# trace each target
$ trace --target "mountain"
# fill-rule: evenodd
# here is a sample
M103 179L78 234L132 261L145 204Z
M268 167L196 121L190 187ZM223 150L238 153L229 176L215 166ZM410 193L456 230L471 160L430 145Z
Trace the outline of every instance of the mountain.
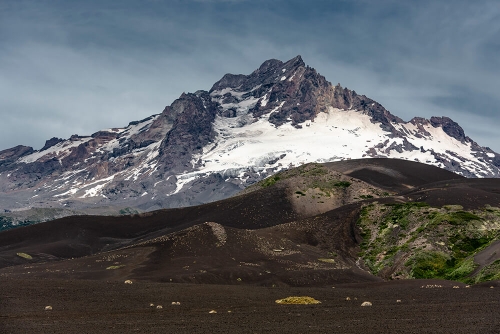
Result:
M161 113L130 124L126 127L101 130L89 136L74 135L67 139L53 138L48 140L42 149L35 151L32 147L18 146L0 152L0 208L4 209L6 225L24 221L13 212L35 208L58 210L58 216L91 211L95 214L116 214L121 210L126 213L201 204L230 197L246 187L280 171L309 162L324 162L363 158L389 157L416 161L443 168L466 177L500 177L500 155L479 145L466 135L459 125L447 117L414 118L407 123L393 115L377 102L339 85L334 86L298 56L284 63L274 59L266 61L250 75L226 74L207 91L183 94ZM23 216L43 220L45 216L30 212Z
M249 187L241 194L224 200L197 206L164 210L120 217L100 216L74 216L0 232L0 277L15 279L86 279L106 281L140 281L278 286L322 286L341 283L378 282L384 280L418 278L438 278L473 283L500 279L500 179L470 179L433 166L404 160L375 158L306 165L284 171Z

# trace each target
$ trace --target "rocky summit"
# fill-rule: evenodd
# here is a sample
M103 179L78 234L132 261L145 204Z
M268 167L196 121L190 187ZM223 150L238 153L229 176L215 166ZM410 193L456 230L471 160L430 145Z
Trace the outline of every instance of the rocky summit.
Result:
M500 155L488 148L482 147L466 135L459 125L447 117L415 118L407 122L392 114L377 102L339 85L333 85L297 56L289 61L267 60L250 75L225 74L209 91L200 90L194 93L184 93L161 113L139 121L130 122L128 126L101 130L89 136L74 135L67 139L51 138L39 151L23 145L0 151L0 208L10 214L33 208L49 209L58 216L81 213L110 213L143 211L192 205L214 201L232 196L246 187L282 170L310 162L326 162L361 158L384 157L404 159L436 166L466 177L499 177Z

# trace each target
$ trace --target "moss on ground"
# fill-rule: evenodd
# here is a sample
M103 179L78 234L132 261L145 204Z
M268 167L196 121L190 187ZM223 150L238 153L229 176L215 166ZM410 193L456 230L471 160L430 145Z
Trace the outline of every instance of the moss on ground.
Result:
M277 174L274 175L269 177L263 180L260 184L262 188L268 187L273 185L278 181L280 180L280 176Z
M471 276L477 267L473 260L474 255L487 247L494 241L500 239L500 211L489 207L482 210L466 211L460 206L448 205L440 208L430 207L427 203L415 202L384 204L375 202L363 207L360 212L358 224L363 241L360 246L361 250L360 256L372 273L380 275L385 278L441 278L469 282L473 280ZM495 276L494 270L500 271L500 268L492 267L483 277L490 278Z
M343 188L347 188L353 183L346 181L340 181L335 183L334 182L334 187Z
M498 260L480 270L478 274L475 277L473 281L475 283L483 282L493 280L500 280L500 260Z
M279 299L275 301L278 304L299 305L320 304L321 302L311 297L305 296L291 296L283 299Z

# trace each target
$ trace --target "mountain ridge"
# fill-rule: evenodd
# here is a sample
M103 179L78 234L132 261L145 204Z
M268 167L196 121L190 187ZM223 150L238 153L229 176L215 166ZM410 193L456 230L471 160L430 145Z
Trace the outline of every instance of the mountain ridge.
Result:
M200 204L225 198L279 171L308 162L321 162L370 157L389 157L420 161L450 170L466 177L499 177L500 156L488 148L481 147L466 135L459 125L448 117L414 118L407 122L392 114L377 102L339 85L334 86L298 56L286 62L274 59L266 61L250 75L226 74L207 91L184 93L161 113L129 123L128 127L105 129L88 136L73 135L68 139L50 138L38 152L29 147L17 146L0 152L0 207L9 210L18 210L36 207L83 209L90 207L130 207L147 211L162 208Z

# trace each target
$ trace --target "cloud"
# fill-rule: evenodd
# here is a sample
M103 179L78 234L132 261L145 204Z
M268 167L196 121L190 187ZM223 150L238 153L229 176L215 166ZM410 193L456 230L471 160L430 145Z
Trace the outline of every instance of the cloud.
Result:
M420 1L308 1L215 1L100 1L70 2L54 0L49 2L29 1L5 1L0 4L0 115L0 149L24 143L39 148L52 136L67 137L74 133L90 134L103 128L123 125L161 111L183 92L208 89L226 73L250 73L266 59L274 58L287 60L301 53L307 64L314 67L330 81L341 84L378 101L393 113L407 120L415 116L445 115L457 120L474 140L500 151L500 140L491 130L492 124L500 123L497 88L500 84L500 61L497 55L500 50L500 9L495 1L478 1L473 3L463 0L450 2Z

